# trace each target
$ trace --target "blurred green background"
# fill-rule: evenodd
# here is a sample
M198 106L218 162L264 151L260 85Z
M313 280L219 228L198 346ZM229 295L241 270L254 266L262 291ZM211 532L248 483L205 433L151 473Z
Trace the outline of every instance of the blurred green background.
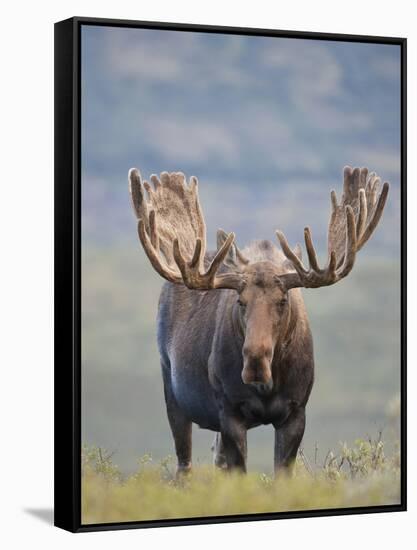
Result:
M293 244L301 239L304 225L311 226L321 258L325 257L330 188L341 192L343 164L366 165L391 183L389 201L379 228L359 256L352 275L334 287L304 291L315 344L316 380L307 410L307 425L303 445L306 455L324 457L329 449L385 428L388 439L386 409L399 392L400 374L400 63L398 46L114 28L85 26L82 37L82 442L116 451L115 461L126 473L135 469L138 457L149 452L157 459L174 452L166 416L156 342L156 310L162 279L152 270L136 236L136 224L129 201L126 175L130 167L138 166L146 178L153 172L180 170L200 178L200 196L207 223L209 246L214 247L217 227L235 231L241 247L256 238L274 239L274 229L282 229ZM249 468L272 472L273 428L263 427L249 432ZM194 427L194 462L209 463L213 433Z

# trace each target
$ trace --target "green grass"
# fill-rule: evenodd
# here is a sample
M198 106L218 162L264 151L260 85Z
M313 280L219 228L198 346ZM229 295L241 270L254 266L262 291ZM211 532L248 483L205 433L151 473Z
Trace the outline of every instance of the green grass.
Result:
M213 516L351 507L360 507L400 503L400 460L398 450L388 457L385 453L383 441L379 438L375 440L357 440L352 448L342 444L337 454L328 453L322 465L311 463L302 452L298 455L293 474L274 479L262 473L250 473L246 476L219 471L210 466L198 466L194 468L192 474L178 481L175 478L175 466L172 456L154 465L151 456L145 455L139 461L137 471L132 475L124 477L107 452L95 447L84 447L82 459L82 524Z

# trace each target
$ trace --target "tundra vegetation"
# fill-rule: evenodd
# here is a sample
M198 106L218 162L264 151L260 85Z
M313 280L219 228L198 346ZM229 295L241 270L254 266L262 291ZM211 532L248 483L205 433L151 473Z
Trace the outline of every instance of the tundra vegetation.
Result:
M389 452L385 451L384 442L380 434L374 438L357 439L351 447L342 443L336 451L327 453L323 460L318 461L316 451L309 458L301 448L298 453L293 474L274 477L262 473L250 471L245 477L237 472L227 472L211 466L194 465L192 473L177 479L175 473L175 462L172 456L155 462L150 455L144 455L138 461L137 469L132 475L123 475L114 462L114 456L101 448L84 446L82 456L82 523L87 524L177 518L198 518L212 516L266 513L302 510L311 510L396 504L400 503L400 456L398 447Z

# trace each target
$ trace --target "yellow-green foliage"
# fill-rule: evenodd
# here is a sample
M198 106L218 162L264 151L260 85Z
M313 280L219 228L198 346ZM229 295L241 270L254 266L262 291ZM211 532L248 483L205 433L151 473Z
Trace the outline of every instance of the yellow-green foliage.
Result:
M275 512L297 510L309 510L342 507L356 507L400 503L400 463L398 451L389 459L384 453L383 441L373 441L357 440L352 448L342 445L338 456L330 452L321 466L311 465L302 451L298 456L292 477L284 476L274 479L264 474L250 473L246 476L225 473L208 466L197 466L190 475L176 482L174 472L174 463L171 457L154 465L151 457L146 455L140 459L137 471L134 475L124 478L107 453L98 448L84 447L83 454L82 495L82 524L225 515Z

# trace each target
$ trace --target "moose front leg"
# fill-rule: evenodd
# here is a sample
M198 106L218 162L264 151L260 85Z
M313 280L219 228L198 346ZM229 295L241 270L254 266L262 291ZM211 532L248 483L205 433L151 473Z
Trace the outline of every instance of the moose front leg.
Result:
M177 470L176 475L178 479L183 474L190 472L192 459L192 422L186 416L178 405L172 390L170 374L168 370L162 366L164 386L164 392L166 404L167 414L171 430L174 440L176 456L177 456Z
M222 415L221 420L221 446L225 457L228 470L238 470L246 474L247 448L247 430L241 419L240 419L232 413L227 413Z
M293 466L296 458L297 452L303 436L305 428L305 409L301 407L293 411L284 424L275 426L274 470L276 474L285 471L291 472Z

